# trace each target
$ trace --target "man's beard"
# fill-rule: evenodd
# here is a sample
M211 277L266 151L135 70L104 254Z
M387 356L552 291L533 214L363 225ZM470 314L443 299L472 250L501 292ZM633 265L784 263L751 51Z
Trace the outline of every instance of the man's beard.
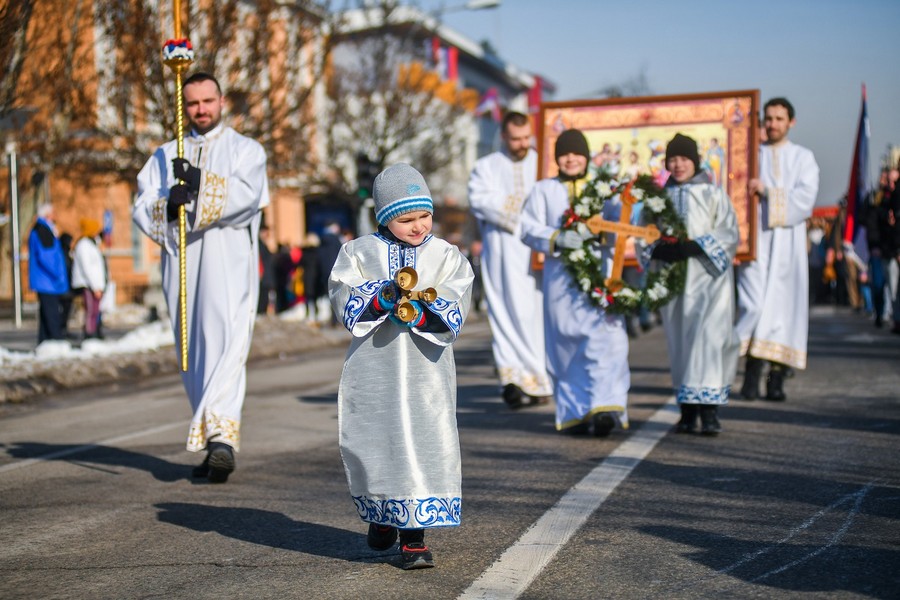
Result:
M518 162L522 160L527 156L528 152L528 148L523 149L514 151L510 150L508 151L511 159L515 162Z

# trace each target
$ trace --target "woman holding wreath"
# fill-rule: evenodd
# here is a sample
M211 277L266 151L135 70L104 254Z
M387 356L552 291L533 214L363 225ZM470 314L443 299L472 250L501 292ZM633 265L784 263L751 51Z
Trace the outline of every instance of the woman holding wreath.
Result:
M581 249L600 257L608 272L615 240L613 235L594 236L583 222L572 228L563 228L563 221L584 184L590 155L587 140L579 129L568 129L556 140L555 155L560 175L537 182L525 202L521 220L521 237L528 246L546 255L543 279L545 330L548 369L553 385L556 404L556 429L564 433L583 434L592 431L595 436L605 437L617 426L628 428L626 404L630 381L628 361L628 339L623 315L607 312L591 300L588 294L576 283L560 257L563 249ZM604 203L601 217L607 220L617 220L622 206L617 200Z

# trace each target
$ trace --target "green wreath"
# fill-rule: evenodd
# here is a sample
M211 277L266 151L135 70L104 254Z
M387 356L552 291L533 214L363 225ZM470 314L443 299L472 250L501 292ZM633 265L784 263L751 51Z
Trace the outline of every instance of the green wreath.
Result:
M587 294L592 303L611 313L620 314L633 313L644 306L652 311L666 304L684 291L686 272L686 261L666 263L660 268L649 272L644 288L638 288L620 280L607 283L604 276L604 268L596 239L593 235L586 240L581 248L561 249L561 259L579 289ZM632 182L615 180L608 174L602 173L586 183L580 194L573 198L563 216L561 230L585 230L587 220L596 215L600 215L606 202L620 193L628 192L636 201L643 201L642 220L647 224L655 224L663 236L680 240L687 239L686 228L668 196L656 183L650 175L640 175Z

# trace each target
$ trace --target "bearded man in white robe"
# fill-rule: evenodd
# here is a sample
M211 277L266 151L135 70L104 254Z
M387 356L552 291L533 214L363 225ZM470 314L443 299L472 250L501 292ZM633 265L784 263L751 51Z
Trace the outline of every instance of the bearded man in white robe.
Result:
M265 152L260 144L221 124L224 97L214 76L198 72L184 81L183 94L191 131L184 141L184 158L178 159L175 139L158 148L138 174L138 195L133 210L133 220L141 230L160 245L163 288L180 358L178 208L183 205L186 209L187 316L188 370L181 375L193 412L187 443L187 451L208 451L204 462L193 470L193 476L223 484L235 467L234 453L239 449L241 413L246 387L246 362L250 347L259 292L258 232L263 209L269 202Z
M520 113L510 112L505 115L502 125L503 151L493 153L478 160L469 180L469 201L473 214L478 220L483 241L482 270L484 293L487 300L488 316L493 336L492 348L505 402L514 409L531 404L542 404L549 400L553 388L547 373L543 326L543 299L540 276L532 269L532 250L520 240L520 220L523 203L535 183L537 170L537 153L531 148L532 130L528 117Z
M759 198L757 218L757 259L740 267L738 279L738 320L736 326L741 342L741 354L748 355L741 395L746 401L760 397L759 382L765 362L771 364L767 379L766 399L779 401L786 399L783 382L787 368L806 369L807 358L808 314L808 262L806 220L810 217L815 203L819 181L819 168L811 151L788 140L788 133L795 123L794 107L785 98L773 98L766 103L764 112L767 141L759 150L759 178L748 182L749 191Z

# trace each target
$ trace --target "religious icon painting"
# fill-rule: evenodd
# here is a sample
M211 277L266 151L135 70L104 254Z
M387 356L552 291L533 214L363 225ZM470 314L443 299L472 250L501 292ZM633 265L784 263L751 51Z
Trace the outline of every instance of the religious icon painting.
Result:
M558 170L553 155L556 140L565 129L577 128L585 134L591 150L589 172L595 176L602 173L620 181L634 180L643 175L649 175L662 187L670 175L665 167L666 144L679 132L697 140L701 164L713 183L725 188L735 208L740 230L740 240L737 256L738 261L753 260L756 253L755 226L756 200L747 193L747 182L757 174L759 90L746 90L698 94L542 103L538 123L539 179L556 175ZM628 243L626 264L635 265L633 244Z

